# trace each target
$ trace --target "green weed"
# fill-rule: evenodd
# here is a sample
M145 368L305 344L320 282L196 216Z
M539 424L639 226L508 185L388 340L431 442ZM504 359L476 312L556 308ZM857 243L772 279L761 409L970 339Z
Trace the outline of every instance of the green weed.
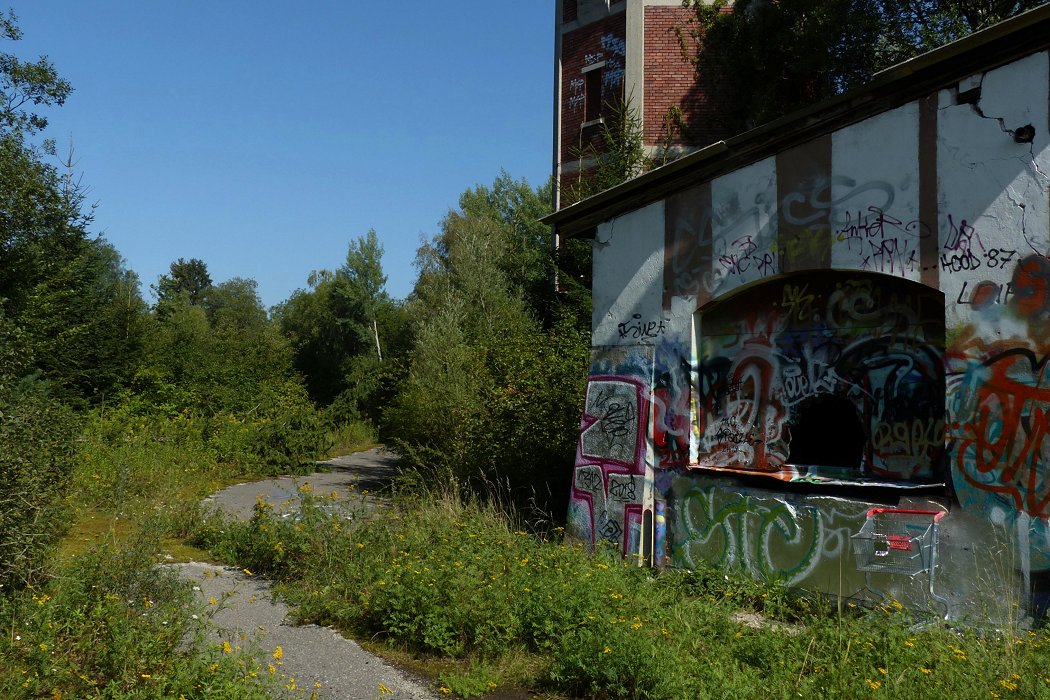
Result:
M618 698L745 697L865 697L891 694L896 698L1050 697L1050 637L1042 631L982 635L934 627L917 632L914 619L897 603L870 612L849 606L839 615L827 600L800 598L777 583L760 584L713 569L659 572L626 564L617 552L591 551L553 531L546 536L529 534L495 506L460 500L453 492L412 498L374 516L348 519L308 493L300 519L275 519L262 503L251 522L211 530L201 541L221 556L285 582L282 591L303 621L327 624L423 657L451 659L438 681L449 693L469 698L509 683L580 697Z
M331 446L326 453L326 457L334 458L373 448L378 445L376 432L373 426L365 420L352 420L331 428L328 433L328 441Z
M25 698L137 698L222 697L248 700L266 698L267 679L261 676L252 655L235 653L204 642L203 629L191 601L189 588L171 572L155 566L154 533L144 532L118 547L110 540L65 560L45 586L28 588L0 600L4 634L0 635L0 696L14 700Z

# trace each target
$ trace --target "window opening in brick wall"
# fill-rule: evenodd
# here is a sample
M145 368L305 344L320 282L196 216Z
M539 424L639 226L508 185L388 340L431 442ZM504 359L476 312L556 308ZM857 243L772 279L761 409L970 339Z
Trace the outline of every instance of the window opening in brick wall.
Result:
M585 122L590 122L598 120L601 116L602 96L602 67L598 67L585 73Z
M829 394L818 394L802 401L796 408L795 419L790 428L790 448L788 463L798 465L860 468L867 439L859 417L851 402L840 396Z

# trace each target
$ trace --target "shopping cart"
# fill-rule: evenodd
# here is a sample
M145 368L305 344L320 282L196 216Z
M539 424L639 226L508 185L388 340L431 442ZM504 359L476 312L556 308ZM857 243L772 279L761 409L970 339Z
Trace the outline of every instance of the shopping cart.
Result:
M937 528L940 520L947 514L943 511L884 508L875 507L868 510L866 520L859 533L852 536L857 567L860 571L895 573L913 576L925 571L931 574L936 562Z
M930 598L944 607L944 618L949 615L949 601L935 592L934 583L937 561L938 524L946 515L945 511L874 507L867 511L866 520L859 533L851 536L857 569L865 572L901 574L911 576L924 572L928 574Z

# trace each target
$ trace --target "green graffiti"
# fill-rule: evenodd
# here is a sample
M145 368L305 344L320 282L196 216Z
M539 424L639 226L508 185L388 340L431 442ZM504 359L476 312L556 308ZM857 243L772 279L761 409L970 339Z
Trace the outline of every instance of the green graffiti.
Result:
M676 515L677 542L671 554L676 563L695 567L701 560L764 580L781 580L790 585L804 578L821 562L826 531L822 512L813 506L795 506L781 501L725 492L709 487L690 491L681 499Z

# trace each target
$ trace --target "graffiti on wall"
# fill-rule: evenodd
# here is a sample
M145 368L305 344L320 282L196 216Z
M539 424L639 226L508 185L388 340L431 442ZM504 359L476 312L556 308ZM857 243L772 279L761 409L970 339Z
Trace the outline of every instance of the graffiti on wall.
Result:
M650 399L653 405L653 423L652 436L657 468L685 467L689 462L689 446L692 427L692 379L689 343L667 340L656 346L654 354L652 392Z
M972 489L996 495L1015 510L1039 518L1050 517L1050 476L1043 467L1050 462L1050 378L1047 367L1047 355L1040 358L1027 349L1013 349L970 367L963 373L952 377L950 410L953 417L950 435L956 478Z
M1010 249L986 247L974 227L959 223L959 250L974 252L971 277L1012 265L1008 282L996 279L965 280L954 303L972 310L971 323L956 330L949 351L947 406L950 418L948 445L956 494L963 505L1015 531L1033 569L1050 570L1050 477L1045 468L1050 461L1050 378L1048 374L1050 314L1050 260L1038 253L1020 257Z
M574 78L569 81L568 98L568 107L573 112L577 112L584 107L586 98L585 87L585 80L581 78Z
M969 306L986 320L993 320L1006 315L1029 324L1040 324L1050 320L1050 259L1043 255L1033 254L1017 258L1017 251L1003 248L991 248L984 251L984 258L975 258L974 270L986 269L990 270L1003 269L1013 260L1013 266L1010 281L1003 283L992 279L964 280L955 304ZM1041 328L1034 329L1030 327L1026 337L1044 338L1046 334Z
M822 499L821 508L801 497L776 497L770 494L760 496L731 490L695 479L677 478L669 490L673 514L669 537L674 543L671 560L679 566L694 567L706 562L766 580L779 580L791 585L805 581L823 564L833 565L836 578L850 569L839 571L839 559L850 555L850 538L863 525L868 505L841 499Z
M929 235L917 219L903 221L886 213L880 206L868 206L866 210L846 210L844 223L834 230L834 240L844 244L848 253L859 263L858 269L892 275L906 276L919 269L920 238Z
M603 539L619 545L625 554L636 549L641 519L641 501L644 482L648 405L644 383L633 377L609 375L592 375L589 379L579 440L570 506L571 529L592 544Z
M699 402L697 413L700 467L765 473L790 480L819 473L821 469L799 471L798 466L849 467L858 475L901 479L929 479L940 471L944 455L943 295L905 280L861 273L825 272L819 276L800 275L754 287L713 307L700 315ZM800 456L801 444L813 418L815 400L828 401L836 399L832 413L852 414L856 429L856 463L805 462ZM830 436L843 432L843 423L825 428Z
M624 63L626 55L626 46L624 40L612 34L604 34L599 41L606 61L602 74L603 92L610 94L619 89L624 77Z
M617 94L624 79L626 48L625 41L613 34L603 34L599 40L600 51L592 51L584 54L584 65L589 67L604 60L604 64L601 68L602 92L606 96ZM569 80L566 100L568 109L572 112L579 112L586 103L586 81L581 78L573 78Z
M894 215L892 208L897 198L897 187L883 180L860 181L843 175L817 176L777 199L761 191L745 204L736 193L720 206L708 205L669 222L665 271L670 296L712 296L744 283L764 279L796 268L794 261L816 258L831 251L813 250L813 246L835 246L840 250L837 267L914 279L921 267L920 242L934 233L917 219ZM779 237L777 221L786 226L812 232L827 232L830 236Z

